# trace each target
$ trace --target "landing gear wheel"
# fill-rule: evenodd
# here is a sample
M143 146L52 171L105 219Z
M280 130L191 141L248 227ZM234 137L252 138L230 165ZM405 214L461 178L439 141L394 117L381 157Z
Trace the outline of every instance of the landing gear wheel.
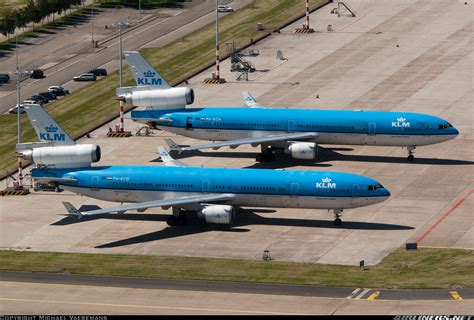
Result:
M180 226L186 225L187 220L185 215L180 215L177 219L177 225L181 225Z
M411 154L407 157L408 161L413 162L415 158L414 155Z
M178 225L178 218L174 216L171 216L167 218L167 224L171 227Z
M336 226L340 226L342 224L342 220L340 218L336 218L334 221L334 223Z
M261 153L257 154L256 159L256 161L261 162L269 162L274 160L275 158L276 157L274 152L269 152L267 153Z

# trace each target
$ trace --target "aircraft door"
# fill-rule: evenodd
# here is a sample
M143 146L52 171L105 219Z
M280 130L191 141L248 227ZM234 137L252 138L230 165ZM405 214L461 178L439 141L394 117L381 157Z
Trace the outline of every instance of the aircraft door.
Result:
M186 120L186 129L192 129L192 117L187 117Z
M202 192L205 193L209 193L210 185L210 181L208 180L204 180L202 183Z
M357 184L353 184L353 190L352 199L354 203L357 202L360 194L360 186Z
M370 122L368 128L368 134L371 135L375 135L376 133L376 123L374 122Z
M292 183L291 186L290 195L293 197L295 197L299 195L299 184L297 183Z
M99 177L97 176L93 176L91 180L91 189L99 189Z
M290 132L294 132L295 130L295 120L288 120L288 131Z
M427 124L425 124L424 129L424 135L428 136L431 135L431 125Z

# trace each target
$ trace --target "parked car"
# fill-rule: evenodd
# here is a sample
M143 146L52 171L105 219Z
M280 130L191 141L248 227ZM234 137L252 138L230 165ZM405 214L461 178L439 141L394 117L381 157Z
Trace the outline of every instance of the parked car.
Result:
M59 86L51 86L48 88L48 92L50 92L58 96L60 96L64 95L69 94L69 90L64 88L65 87Z
M33 104L37 104L41 106L43 105L43 102L40 100L37 101L29 99L28 100L24 100L21 104L28 105Z
M73 79L75 81L96 81L97 79L96 75L92 73L84 73L78 76L74 76Z
M33 71L32 69L30 76L31 78L40 79L45 77L44 74L44 72L40 69L34 69Z
M234 12L234 9L232 7L225 5L218 5L218 9L217 7L218 12Z
M42 101L43 104L49 103L49 99L40 95L34 95L30 97L29 100L40 101Z
M57 95L53 93L49 92L41 92L37 94L46 98L51 101L51 100L55 100L57 99Z
M0 83L6 83L10 82L10 76L7 74L0 74Z
M16 106L9 109L8 112L10 114L17 114L18 112L18 103ZM20 114L22 114L26 113L26 111L23 104L20 104L19 111L20 109Z
M103 68L94 68L96 69L92 69L87 72L90 73L97 75L95 76L106 76L107 74L107 70Z

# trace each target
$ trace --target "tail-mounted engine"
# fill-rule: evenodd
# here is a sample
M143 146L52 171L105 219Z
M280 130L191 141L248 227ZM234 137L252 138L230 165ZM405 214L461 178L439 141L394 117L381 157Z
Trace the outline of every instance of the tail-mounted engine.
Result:
M19 153L20 157L26 160L29 160L36 164L51 167L60 168L83 167L90 166L91 163L98 162L101 157L101 151L99 145L87 144L82 145L62 146L46 147L23 150Z
M119 100L137 107L143 107L149 109L165 109L182 108L193 103L195 97L193 88L181 87L165 89L152 89L148 87L143 88L137 87L133 88L123 88L117 89L117 95Z

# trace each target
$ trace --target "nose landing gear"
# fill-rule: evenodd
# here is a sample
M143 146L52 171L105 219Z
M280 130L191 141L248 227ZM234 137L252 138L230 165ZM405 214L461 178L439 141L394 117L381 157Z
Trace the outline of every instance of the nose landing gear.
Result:
M416 146L409 146L407 147L408 153L408 158L407 156L408 161L413 162L415 158L414 155L414 151L416 148Z
M335 216L334 225L339 226L343 223L342 222L341 218L343 214L343 209L334 209L333 211Z

